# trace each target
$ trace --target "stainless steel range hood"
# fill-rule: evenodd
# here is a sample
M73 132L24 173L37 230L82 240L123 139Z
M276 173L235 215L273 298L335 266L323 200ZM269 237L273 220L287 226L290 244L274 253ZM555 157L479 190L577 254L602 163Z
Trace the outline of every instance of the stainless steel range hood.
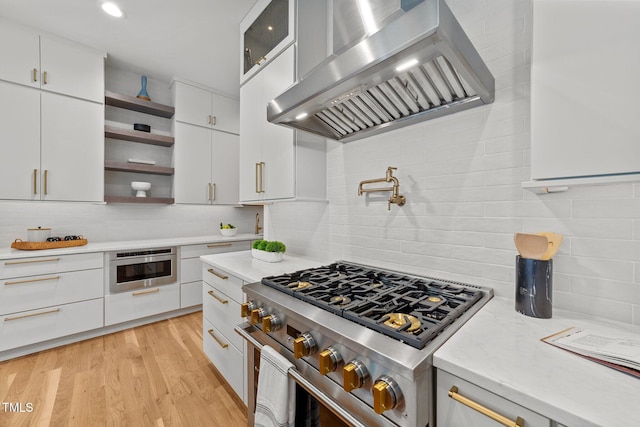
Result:
M493 102L495 85L493 77L448 7L444 0L424 0L415 5L416 1L402 2L402 15L338 56L324 62L303 79L268 104L267 119L271 122L346 142Z

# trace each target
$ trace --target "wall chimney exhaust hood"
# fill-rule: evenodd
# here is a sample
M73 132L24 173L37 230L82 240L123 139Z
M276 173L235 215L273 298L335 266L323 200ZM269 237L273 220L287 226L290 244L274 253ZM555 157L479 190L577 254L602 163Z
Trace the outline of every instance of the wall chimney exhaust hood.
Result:
M347 142L493 102L495 86L493 77L466 35L444 0L424 0L420 2L403 0L401 4L402 15L338 56L326 60L305 77L269 103L267 113L268 121L340 141Z

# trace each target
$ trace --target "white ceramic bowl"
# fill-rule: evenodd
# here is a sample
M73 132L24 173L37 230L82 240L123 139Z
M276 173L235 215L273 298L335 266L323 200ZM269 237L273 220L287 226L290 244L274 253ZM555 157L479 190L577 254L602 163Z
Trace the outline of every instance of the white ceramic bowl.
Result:
M146 197L146 191L150 190L151 186L151 183L147 182L134 182L136 181L130 183L133 190L137 192L135 197Z
M237 228L233 228L231 229L220 229L221 236L222 235L228 237L230 237L236 235L237 231Z

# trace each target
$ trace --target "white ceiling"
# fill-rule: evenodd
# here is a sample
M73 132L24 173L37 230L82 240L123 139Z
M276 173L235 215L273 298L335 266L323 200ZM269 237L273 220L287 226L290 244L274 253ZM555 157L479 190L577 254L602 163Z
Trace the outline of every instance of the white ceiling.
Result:
M0 0L0 16L94 47L108 53L107 66L129 70L168 82L175 76L195 81L230 94L239 94L239 23L257 0L114 0L125 10L126 18L118 20L103 13L97 0Z

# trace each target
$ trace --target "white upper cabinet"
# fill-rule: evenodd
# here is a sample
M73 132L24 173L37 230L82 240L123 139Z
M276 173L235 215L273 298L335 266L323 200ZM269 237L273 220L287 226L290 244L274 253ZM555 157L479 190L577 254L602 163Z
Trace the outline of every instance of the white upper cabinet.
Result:
M259 0L240 23L240 42L241 46L240 59L240 80L241 84L257 73L295 40L295 0Z
M40 91L34 89L0 81L0 147L4 153L0 157L0 199L24 200L39 199L38 179L40 167Z
M69 41L42 35L34 30L5 21L0 20L0 56L3 60L0 69L0 79L38 88L48 91L67 95L100 103L104 101L104 54Z
M5 21L0 18L0 57L2 60L0 67L0 79L39 88L40 86L40 74L39 35L34 31L18 25Z
M237 135L224 132L219 132L185 123L177 122L174 128L176 142L174 150L174 164L175 168L174 183L175 203L196 204L238 204L238 162L239 140Z
M266 106L268 101L291 85L294 79L294 50L295 46L291 46L245 85L241 87L240 179L240 197L242 201L257 201L288 198L293 198L295 194L294 188L295 148L293 130L270 123L266 120Z
M175 114L175 120L226 132L238 134L239 130L239 104L238 100L214 92L194 84L188 84L181 81L174 80L172 84L172 91L176 113Z
M637 179L640 169L640 107L635 96L640 92L640 55L637 50L640 37L640 3L625 1L571 1L535 0L533 4L533 32L531 118L531 180L563 179L563 185L569 185L573 182L604 182L614 179Z

